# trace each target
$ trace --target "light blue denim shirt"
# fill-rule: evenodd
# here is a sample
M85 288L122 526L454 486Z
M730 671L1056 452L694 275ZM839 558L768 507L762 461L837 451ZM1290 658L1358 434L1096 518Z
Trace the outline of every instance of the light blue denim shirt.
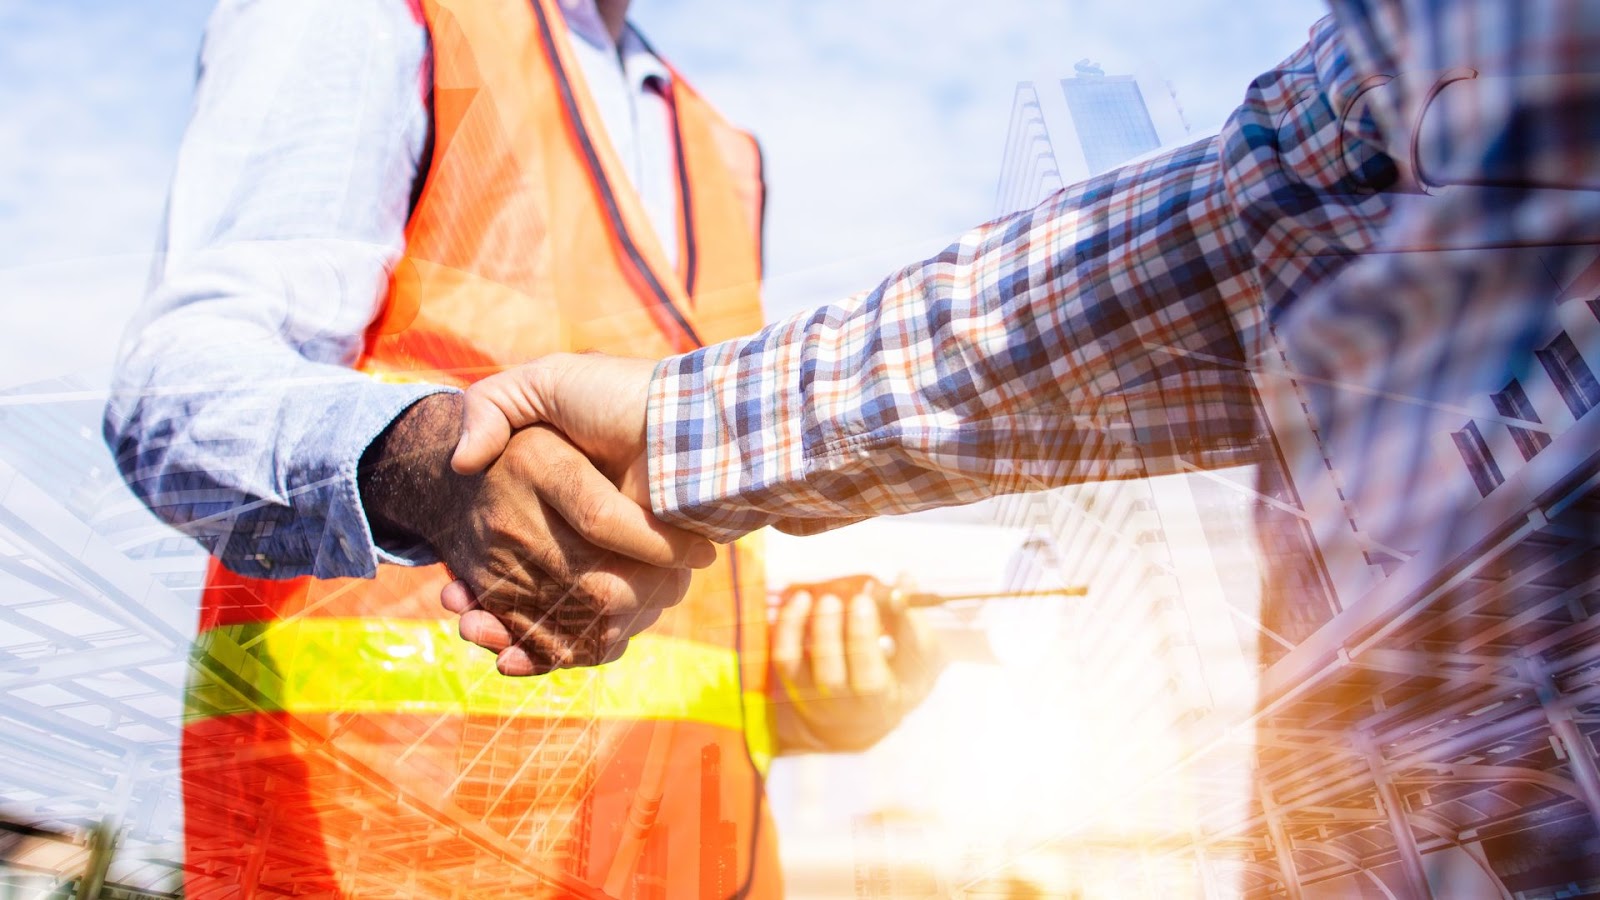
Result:
M372 576L379 562L432 563L427 550L375 547L357 491L356 466L365 448L406 407L443 386L383 384L351 369L404 244L404 228L427 137L431 55L427 32L406 0L221 0L207 27L193 115L181 147L148 295L130 324L120 351L103 429L121 470L136 493L164 520L194 537L239 574L272 578ZM671 106L661 93L670 74L631 30L615 45L590 0L562 0L576 58L614 145L670 257L678 249Z

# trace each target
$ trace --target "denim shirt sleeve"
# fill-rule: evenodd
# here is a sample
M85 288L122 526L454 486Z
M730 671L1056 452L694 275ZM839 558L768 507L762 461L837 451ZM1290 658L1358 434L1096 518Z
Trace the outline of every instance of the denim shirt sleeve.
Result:
M420 564L434 561L421 549L392 554L375 546L357 490L356 464L370 441L410 404L445 387L384 383L351 369L404 243L403 232L428 128L425 95L429 57L426 30L405 0L272 0L223 0L208 24L193 115L182 145L149 291L124 336L104 422L105 437L128 484L159 517L195 538L234 572L257 577L371 577L379 561Z

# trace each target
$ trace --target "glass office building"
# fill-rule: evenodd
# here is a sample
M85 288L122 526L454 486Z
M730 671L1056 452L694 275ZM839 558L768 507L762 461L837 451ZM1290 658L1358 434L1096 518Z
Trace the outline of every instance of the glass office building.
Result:
M1100 750L1082 763L1099 767L1102 798L1075 806L1077 818L1050 846L1060 890L1086 897L1150 896L1536 898L1600 896L1600 641L1600 541L1595 446L1600 446L1600 304L1581 278L1557 297L1549 332L1530 336L1531 362L1517 377L1449 410L1430 410L1427 467L1460 514L1435 554L1421 556L1357 491L1307 412L1309 393L1327 388L1279 365L1270 343L1252 377L1262 402L1259 467L1080 486L1013 500L1053 543L1064 579L1093 588L1074 613L1059 677L1078 687L1060 702ZM1000 214L1033 205L1054 191L1184 137L1162 129L1173 117L1160 84L1080 69L1075 76L1019 84L996 199Z
M1159 148L1161 143L1138 82L1131 76L1109 76L1082 71L1078 76L1060 80L1060 85L1077 131L1077 135L1091 175L1101 174L1130 159Z

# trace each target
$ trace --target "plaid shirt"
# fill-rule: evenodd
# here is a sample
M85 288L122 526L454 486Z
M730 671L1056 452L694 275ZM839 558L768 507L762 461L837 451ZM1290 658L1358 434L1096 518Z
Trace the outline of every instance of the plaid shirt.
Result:
M1472 423L1489 445L1518 429L1549 437L1581 417L1509 407L1498 394L1519 378L1528 385L1572 311L1566 300L1595 254L1596 192L1600 156L1595 147L1597 80L1583 77L1600 59L1597 5L1538 0L1435 3L1343 0L1293 57L1255 81L1218 136L1065 189L1034 208L977 227L941 253L842 303L787 318L752 336L663 361L652 384L648 434L653 508L664 518L722 541L769 524L793 533L817 532L871 515L911 511L1039 487L1254 462L1271 446L1260 423L1299 408L1300 429L1276 435L1277 452L1291 472L1334 471L1344 505L1319 512L1317 540L1355 542L1364 561L1426 553L1444 518L1490 498L1459 435ZM1588 454L1569 441L1541 464L1579 468ZM1528 458L1499 448L1501 481ZM1596 334L1580 322L1574 336L1592 361Z

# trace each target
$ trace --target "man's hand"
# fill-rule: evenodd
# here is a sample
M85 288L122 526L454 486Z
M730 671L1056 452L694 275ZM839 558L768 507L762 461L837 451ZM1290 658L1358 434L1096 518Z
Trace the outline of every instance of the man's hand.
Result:
M392 539L424 540L459 580L442 597L447 607L461 614L461 636L496 652L500 672L519 675L536 674L562 667L597 664L619 656L628 638L654 622L662 610L682 600L689 582L689 568L708 566L716 556L711 543L663 524L626 496L575 447L550 428L528 428L504 441L504 450L476 475L453 474L448 464L462 421L462 399L441 393L418 402L392 424L366 452L360 476L361 495L375 534Z
M646 414L649 384L656 365L654 361L593 354L553 354L481 380L465 391L461 438L451 462L456 472L469 475L480 471L501 453L515 429L543 422L556 428L596 463L602 472L629 491L640 502L648 507L648 495L644 477Z
M942 667L935 641L921 617L905 606L902 590L890 588L867 576L858 576L815 584L795 585L784 590L771 637L771 658L778 689L775 724L779 745L785 751L856 751L866 749L894 729L904 716L927 696Z

